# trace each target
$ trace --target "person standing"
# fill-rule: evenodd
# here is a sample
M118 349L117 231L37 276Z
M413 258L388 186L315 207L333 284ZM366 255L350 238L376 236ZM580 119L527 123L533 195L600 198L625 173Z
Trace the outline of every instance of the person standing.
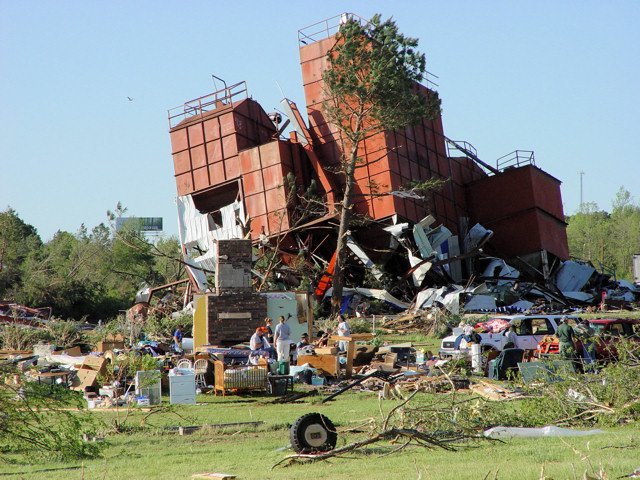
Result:
M275 327L274 339L276 347L278 361L285 362L290 362L290 339L291 331L289 326L286 321L283 315L278 318L279 324Z
M174 350L177 352L182 352L182 345L183 337L182 328L183 328L180 324L176 329L173 334Z
M267 340L270 344L274 344L274 333L272 329L272 320L270 317L266 317L265 320L265 325L267 329Z
M589 323L587 319L582 319L576 326L574 330L575 335L580 341L582 345L582 358L584 366L583 369L586 371L591 371L596 358L595 345L593 341L595 333L594 329L590 327Z
M336 335L344 337L350 337L350 327L348 323L343 315L339 314L337 318L338 318L338 324L336 330ZM338 341L338 347L340 351L347 351L347 341Z
M574 342L575 333L573 328L568 324L569 320L565 315L561 320L561 324L556 331L559 341L559 350L561 357L567 360L574 360L576 352Z
M514 325L510 325L510 326L505 336L506 344L505 342L504 349L512 348L516 348L517 343L517 335L516 328Z

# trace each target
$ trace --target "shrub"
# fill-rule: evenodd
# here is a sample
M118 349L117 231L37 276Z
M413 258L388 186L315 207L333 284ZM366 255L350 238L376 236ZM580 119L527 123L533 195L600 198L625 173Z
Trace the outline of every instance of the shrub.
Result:
M66 320L54 318L47 323L44 334L45 340L51 342L59 348L64 349L85 342L85 337L84 333L80 328L80 322L72 320Z
M193 326L193 318L191 314L185 314L174 317L170 316L160 316L150 315L145 322L143 329L148 338L155 341L171 341L174 332L179 325L183 327L183 334L189 337Z
M2 349L9 350L31 350L35 344L47 338L47 332L43 329L26 327L18 325L2 325L0 328L0 345Z

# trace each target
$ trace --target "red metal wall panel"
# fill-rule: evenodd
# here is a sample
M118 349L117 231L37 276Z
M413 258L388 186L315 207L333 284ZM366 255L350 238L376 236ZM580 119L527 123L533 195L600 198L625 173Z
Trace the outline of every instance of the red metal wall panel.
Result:
M467 186L467 200L471 209L472 219L495 231L495 235L491 242L503 255L512 256L546 250L562 259L568 258L568 251L564 218L561 201L560 184L558 180L534 166L530 165L518 168L512 168L493 176L484 178Z

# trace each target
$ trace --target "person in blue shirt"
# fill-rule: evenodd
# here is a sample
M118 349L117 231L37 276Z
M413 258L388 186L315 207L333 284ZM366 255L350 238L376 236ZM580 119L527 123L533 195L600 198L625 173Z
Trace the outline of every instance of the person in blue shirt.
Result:
M291 330L284 317L285 316L279 316L279 324L275 327L274 338L276 346L278 361L283 361L287 362L290 361L290 349L291 339L290 341Z
M173 334L174 348L175 351L180 352L182 351L182 341L183 339L182 326L178 326L174 332Z

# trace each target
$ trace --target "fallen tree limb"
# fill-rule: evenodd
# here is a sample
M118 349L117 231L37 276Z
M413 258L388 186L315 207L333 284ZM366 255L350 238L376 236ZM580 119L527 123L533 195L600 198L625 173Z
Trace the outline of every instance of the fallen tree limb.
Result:
M381 441L386 441L402 437L408 440L399 448L395 448L394 453L414 442L418 445L427 448L441 448L448 451L454 451L457 449L449 443L453 441L461 440L463 437L447 438L441 439L436 437L414 429L398 428L392 428L372 437L330 451L317 454L298 454L288 455L273 465L271 469L285 462L301 461L310 462L321 461L347 453Z

